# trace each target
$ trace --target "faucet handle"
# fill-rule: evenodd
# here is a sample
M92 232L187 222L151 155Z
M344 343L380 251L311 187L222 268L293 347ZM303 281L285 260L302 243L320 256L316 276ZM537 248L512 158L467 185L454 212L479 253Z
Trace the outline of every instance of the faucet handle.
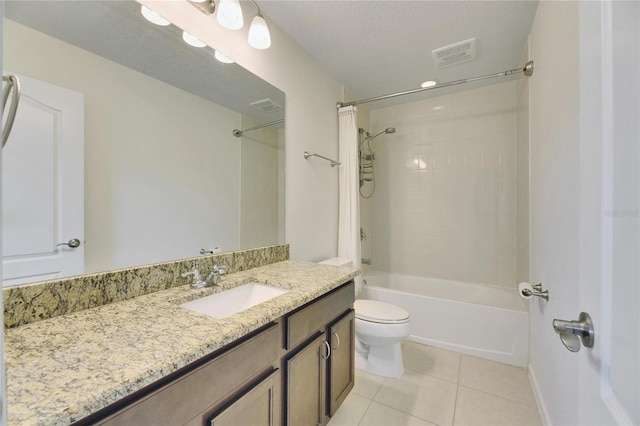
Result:
M227 273L228 269L228 266L223 265L217 266L219 265L214 265L213 271L219 274L219 275L223 275Z
M192 271L186 272L181 274L182 277L186 277L192 275L193 275L193 282L194 284L198 283L202 281L201 276L198 270L199 269L193 269Z
M223 265L219 266L218 265L214 265L213 269L208 275L205 280L207 286L208 285L212 285L210 284L217 285L220 281L222 276L226 274L228 267Z

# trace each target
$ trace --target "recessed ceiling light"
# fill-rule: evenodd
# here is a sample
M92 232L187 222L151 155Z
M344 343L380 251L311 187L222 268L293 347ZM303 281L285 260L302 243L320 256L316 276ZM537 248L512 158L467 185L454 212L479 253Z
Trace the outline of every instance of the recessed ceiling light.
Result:
M194 36L189 33L185 31L183 31L183 40L188 44L195 47L205 47L207 44L203 42Z
M218 51L215 51L214 56L217 60L223 63L234 63L234 61L222 54Z
M422 88L426 88L435 86L439 83L436 82L438 81L430 80L422 83L421 86Z
M147 7L143 5L141 7L141 14L149 21L157 25L164 26L168 26L171 22L161 16Z

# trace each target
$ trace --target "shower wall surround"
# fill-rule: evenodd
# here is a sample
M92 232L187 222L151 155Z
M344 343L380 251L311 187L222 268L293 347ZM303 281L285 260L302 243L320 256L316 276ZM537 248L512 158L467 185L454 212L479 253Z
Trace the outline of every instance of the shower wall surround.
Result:
M371 230L368 235L371 243L372 270L510 287L516 286L516 84L512 81L402 105L371 111L371 131L395 126L397 132L374 142L373 149L376 153L376 193L370 203Z
M289 259L289 244L278 245L185 259L178 261L161 263L132 268L36 283L22 286L10 287L3 290L5 328L10 328L103 305L117 302L177 286L185 285L191 282L191 277L183 278L181 274L196 268L204 274L213 269L214 265L227 265L229 274Z
M517 80L516 89L517 114L516 119L516 274L517 282L531 282L530 263L530 219L529 215L530 207L530 199L529 139L529 78ZM522 60L529 59L529 50L527 45L523 51Z

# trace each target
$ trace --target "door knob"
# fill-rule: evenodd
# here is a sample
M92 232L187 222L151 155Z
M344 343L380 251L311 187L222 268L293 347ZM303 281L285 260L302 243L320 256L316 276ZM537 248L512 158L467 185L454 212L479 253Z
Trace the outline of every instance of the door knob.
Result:
M567 349L572 352L578 352L582 343L586 347L592 347L594 343L594 332L593 323L589 314L585 312L581 312L577 321L569 321L557 319L554 319L552 324L554 329L559 335L562 342Z
M69 240L69 241L65 243L61 243L57 245L57 247L62 246L67 246L71 248L75 248L79 247L80 243L80 240L76 238L72 239Z

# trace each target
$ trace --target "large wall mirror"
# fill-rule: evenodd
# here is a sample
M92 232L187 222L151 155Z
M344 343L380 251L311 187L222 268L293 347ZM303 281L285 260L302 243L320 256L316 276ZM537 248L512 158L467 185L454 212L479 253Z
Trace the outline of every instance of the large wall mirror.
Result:
M284 243L284 93L236 64L216 61L213 49L192 47L182 40L182 30L174 26L155 26L142 17L139 3L128 1L4 1L3 73L17 74L22 80L22 94L14 127L3 153L2 175L3 233L3 285L14 285L192 257L203 254ZM234 137L233 129L243 130L273 122L277 123ZM73 247L76 238L81 246Z

